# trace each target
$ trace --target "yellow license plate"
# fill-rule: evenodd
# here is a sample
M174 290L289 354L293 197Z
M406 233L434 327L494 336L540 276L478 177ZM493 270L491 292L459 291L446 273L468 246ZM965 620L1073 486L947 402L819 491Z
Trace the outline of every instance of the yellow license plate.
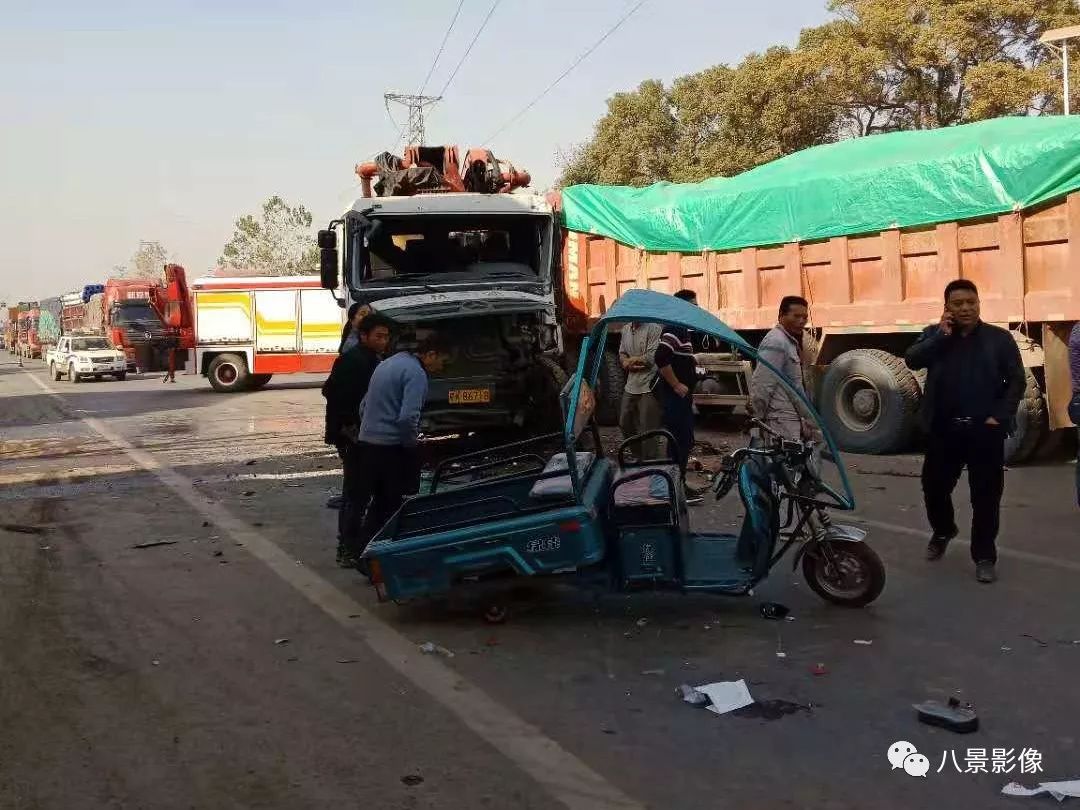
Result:
M455 404L459 405L468 404L487 404L491 402L491 391L488 389L463 389L449 391L449 404Z

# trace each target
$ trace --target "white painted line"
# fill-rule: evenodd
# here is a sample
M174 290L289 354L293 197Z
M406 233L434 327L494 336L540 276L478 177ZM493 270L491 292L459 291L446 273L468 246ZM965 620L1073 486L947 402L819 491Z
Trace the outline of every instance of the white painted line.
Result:
M644 806L621 792L571 753L442 663L423 655L415 644L370 613L356 601L287 554L284 550L231 514L224 506L207 500L186 477L157 461L151 454L134 446L95 417L76 417L159 480L196 511L209 520L338 623L360 635L374 654L456 716L460 721L541 785L551 796L572 810L645 810ZM31 379L67 409L63 396L31 374Z
M1069 572L1080 573L1080 562L1057 558L1005 547L998 545L998 556L1053 567ZM854 520L869 527L876 528L895 533L916 537L929 541L929 531L891 523L855 516L851 516ZM969 546L970 542L966 539L958 537L951 542Z

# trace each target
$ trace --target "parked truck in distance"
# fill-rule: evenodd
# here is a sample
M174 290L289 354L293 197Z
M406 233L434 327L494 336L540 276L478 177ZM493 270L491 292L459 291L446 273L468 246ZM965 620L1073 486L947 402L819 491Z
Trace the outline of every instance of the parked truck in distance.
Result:
M194 368L207 378L215 391L229 393L257 389L267 384L274 375L300 373L328 373L336 357L344 324L344 312L332 294L322 288L316 276L292 277L204 277L191 282L191 301L194 329Z
M60 317L63 334L93 334L102 336L109 340L111 346L124 354L128 371L162 371L169 367L170 362L183 364L185 351L194 343L184 270L176 265L166 265L164 282L140 279L108 279L102 284L86 285L81 293L63 296Z
M17 355L25 359L35 359L42 357L42 347L38 330L40 315L40 311L35 303L21 308L16 316L15 345Z

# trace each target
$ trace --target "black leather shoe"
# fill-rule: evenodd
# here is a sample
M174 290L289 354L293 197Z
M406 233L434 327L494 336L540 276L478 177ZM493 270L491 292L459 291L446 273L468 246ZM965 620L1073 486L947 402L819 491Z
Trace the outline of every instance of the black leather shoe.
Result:
M938 536L933 536L929 542L926 551L926 559L929 561L935 561L941 559L945 554L949 541L952 539Z
M989 584L995 582L997 578L995 563L987 561L976 563L976 578L979 583Z

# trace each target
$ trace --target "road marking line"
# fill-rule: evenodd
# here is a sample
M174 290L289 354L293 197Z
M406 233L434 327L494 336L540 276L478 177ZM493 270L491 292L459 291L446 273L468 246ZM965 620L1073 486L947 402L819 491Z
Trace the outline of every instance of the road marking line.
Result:
M1044 565L1071 572L1080 573L1080 562L1062 559L1005 547L998 545L998 556L1021 561ZM891 523L861 517L852 515L854 520L867 526L929 540L929 531ZM959 537L952 541L970 547L970 541Z
M149 453L134 446L95 417L75 416L161 482L195 510L213 522L281 578L345 628L358 633L373 652L399 674L424 691L571 810L645 810L644 806L625 794L560 745L448 667L420 653L416 645L316 573L296 561L280 547L236 518L224 506L207 500L187 478L168 466L163 466ZM63 396L33 375L29 377L68 410Z

